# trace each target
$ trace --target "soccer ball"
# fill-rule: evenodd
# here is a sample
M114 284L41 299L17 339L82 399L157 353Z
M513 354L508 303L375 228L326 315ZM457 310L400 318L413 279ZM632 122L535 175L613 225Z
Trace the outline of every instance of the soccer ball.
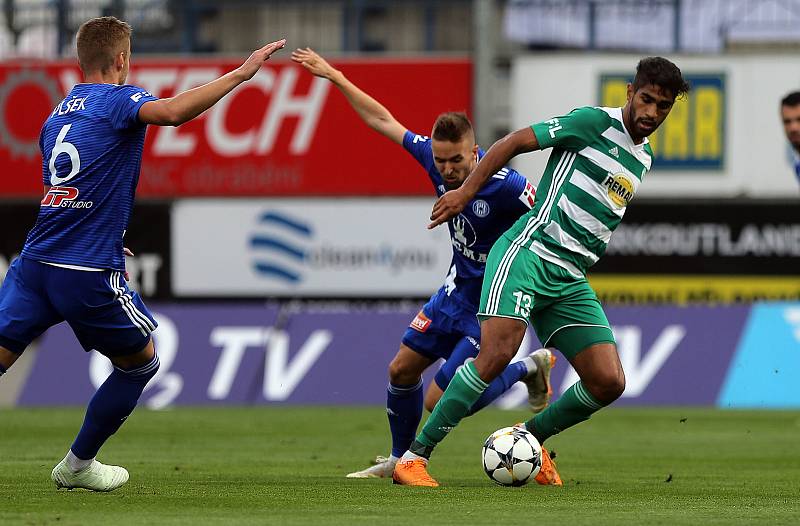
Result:
M522 486L528 482L537 475L541 467L541 447L536 438L528 431L519 427L506 427L496 431L487 438L482 449L482 462L485 472L493 482L505 486Z

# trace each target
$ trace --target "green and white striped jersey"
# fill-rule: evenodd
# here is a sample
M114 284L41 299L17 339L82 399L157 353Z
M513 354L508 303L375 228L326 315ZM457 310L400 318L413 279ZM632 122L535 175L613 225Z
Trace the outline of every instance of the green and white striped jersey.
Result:
M539 257L564 268L577 277L582 277L605 251L612 233L620 222L629 203L635 194L645 174L651 168L653 152L646 139L636 146L624 126L621 108L581 107L566 115L531 125L542 149L553 147L546 168L537 188L534 206L527 214L518 220L506 234L515 242L535 252Z

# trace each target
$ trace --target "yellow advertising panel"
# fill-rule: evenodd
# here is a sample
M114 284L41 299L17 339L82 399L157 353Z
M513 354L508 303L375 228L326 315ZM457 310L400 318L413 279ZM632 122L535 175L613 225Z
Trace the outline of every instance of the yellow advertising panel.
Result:
M714 276L692 275L606 275L600 274L588 277L601 302L608 304L636 304L649 303L685 305L699 303L708 304L748 303L758 301L800 301L800 276Z

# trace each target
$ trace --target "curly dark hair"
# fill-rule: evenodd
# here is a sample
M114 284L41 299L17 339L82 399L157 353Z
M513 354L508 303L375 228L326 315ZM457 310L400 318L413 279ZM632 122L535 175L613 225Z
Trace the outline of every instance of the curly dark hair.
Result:
M689 84L682 76L680 69L672 62L662 57L647 57L640 60L636 69L636 74L633 83L634 92L635 91L645 86L652 84L670 92L675 99L688 93L691 89Z

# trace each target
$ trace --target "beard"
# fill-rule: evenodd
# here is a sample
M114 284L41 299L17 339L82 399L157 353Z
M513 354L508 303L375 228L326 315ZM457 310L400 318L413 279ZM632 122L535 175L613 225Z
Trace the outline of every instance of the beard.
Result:
M454 181L450 182L446 180L444 180L444 185L445 189L449 191L458 189L463 183L463 181Z

